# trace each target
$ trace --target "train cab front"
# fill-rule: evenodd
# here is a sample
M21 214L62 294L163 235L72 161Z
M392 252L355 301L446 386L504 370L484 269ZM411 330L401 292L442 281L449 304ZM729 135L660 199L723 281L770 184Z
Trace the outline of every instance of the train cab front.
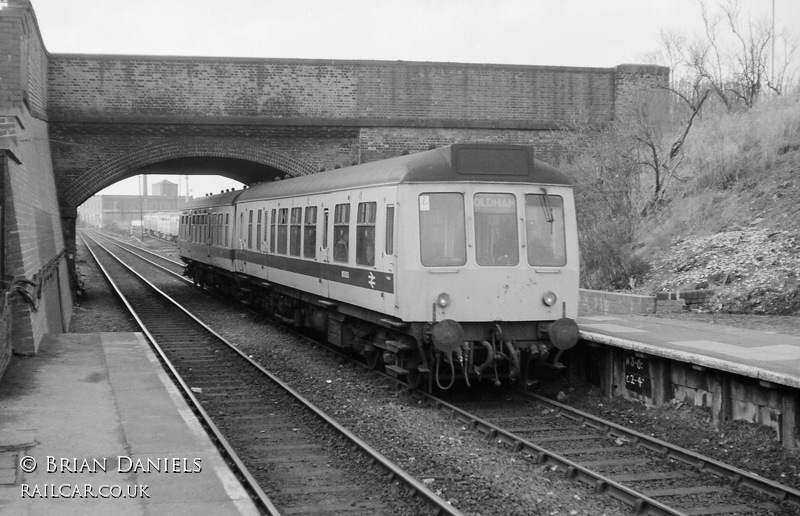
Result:
M559 302L557 294L549 289L539 295L540 302L532 304L520 302L516 310L506 309L505 318L497 317L490 321L478 321L470 312L478 309L473 302L468 302L446 292L437 295L432 306L433 322L426 324L423 338L428 346L432 384L443 390L452 387L461 379L470 387L477 382L489 382L498 386L504 381L531 383L535 374L545 368L564 368L560 360L563 353L573 348L578 342L579 330L574 318L567 316L566 301ZM570 305L577 305L577 300L568 295Z

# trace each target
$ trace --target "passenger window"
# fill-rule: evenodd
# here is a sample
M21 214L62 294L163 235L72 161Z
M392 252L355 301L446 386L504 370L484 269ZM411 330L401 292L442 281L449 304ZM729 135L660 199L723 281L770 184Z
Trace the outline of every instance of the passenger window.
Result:
M303 243L303 256L306 258L316 258L316 230L317 216L317 207L306 207L305 212Z
M288 223L288 208L283 208L278 210L277 235L277 254L287 254Z
M465 214L463 195L459 193L427 193L419 196L420 246L421 262L424 266L459 266L466 264L466 247Z
M513 194L495 193L479 193L474 196L473 206L474 210L476 260L479 266L510 266L519 264L519 250L516 199Z
M229 215L227 212L225 215L225 238L224 243L225 247L229 247Z
M271 253L276 253L276 220L277 222L276 213L276 209L272 209L271 214L270 237L270 246L269 248Z
M566 247L564 225L564 216L563 199L558 196L550 195L546 194L526 194L526 203L525 216L528 264L536 266L562 266L566 264Z
M350 204L339 204L335 206L334 221L334 234L333 232L334 245L333 260L339 262L347 262L349 255L349 228Z
M289 252L290 256L300 256L301 252L301 234L302 212L302 208L291 208L290 243Z
M375 226L377 202L363 202L358 204L356 235L356 263L362 265L373 266L375 262Z

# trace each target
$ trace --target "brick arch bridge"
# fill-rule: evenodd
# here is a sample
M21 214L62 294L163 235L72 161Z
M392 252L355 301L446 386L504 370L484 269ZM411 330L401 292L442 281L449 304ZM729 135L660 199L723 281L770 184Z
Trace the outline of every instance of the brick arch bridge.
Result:
M35 352L43 334L68 330L71 316L77 205L118 178L164 167L184 173L205 161L222 160L223 174L251 183L283 174L298 174L374 160L456 142L530 143L543 161L558 161L561 137L558 130L576 119L610 124L630 108L640 90L668 84L668 68L627 64L609 68L586 68L454 63L52 54L45 47L29 0L8 0L0 6L0 169L3 175L0 215L3 228L0 294L23 290L28 294L0 298L0 372L7 363L13 341L16 353Z
M245 184L251 184L280 177L310 174L318 171L315 165L296 158L281 150L252 143L218 139L212 140L169 141L150 145L128 152L115 155L86 170L66 184L60 195L63 205L61 210L76 208L93 195L104 188L119 181L138 174L151 172L154 165L166 163L165 167L154 170L179 174L190 173L194 170L191 158L212 158L223 162L228 161L231 165L218 170L227 176ZM252 166L240 166L240 162L247 162Z

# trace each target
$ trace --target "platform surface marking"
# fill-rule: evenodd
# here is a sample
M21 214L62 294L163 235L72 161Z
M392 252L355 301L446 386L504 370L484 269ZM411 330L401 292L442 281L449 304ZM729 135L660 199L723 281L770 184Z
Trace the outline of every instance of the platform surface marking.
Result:
M739 358L746 360L765 361L775 361L800 360L800 347L789 345L778 345L754 347L746 347L712 341L702 340L694 340L690 341L675 341L669 342L670 344L708 351L714 352Z
M640 329L622 326L614 324L581 324L582 327L598 329L599 330L616 333L649 333L649 331L647 330Z

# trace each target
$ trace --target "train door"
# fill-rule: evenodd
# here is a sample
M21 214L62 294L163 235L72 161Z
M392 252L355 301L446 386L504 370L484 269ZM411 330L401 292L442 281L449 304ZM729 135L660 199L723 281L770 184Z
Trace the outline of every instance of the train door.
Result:
M244 273L246 268L245 253L246 244L245 235L245 227L244 210L238 213L238 220L235 225L235 261L234 266L236 271L239 272ZM234 219L236 219L236 215L234 215Z
M211 260L212 253L211 252L211 243L212 245L210 226L212 214L207 210L202 214L202 224L203 232L202 241L204 252L206 259L206 263L212 263Z
M320 295L326 298L330 296L329 282L324 271L327 271L331 260L331 251L329 243L330 241L330 232L329 223L330 219L329 208L325 208L322 204L322 216L320 217L321 227L322 225L319 259L322 263L321 264L320 284Z
M380 270L385 271L387 278L391 278L392 286L392 292L394 292L395 278L395 230L396 206L390 204L385 207L384 241L382 252L382 264ZM394 313L396 308L395 297L393 293L390 295L384 295L384 300L383 313Z
M321 250L321 256L324 263L330 263L329 233L329 209L324 207L323 211L323 215L322 219L323 223L323 230Z
M395 230L394 226L395 216L395 205L386 205L386 211L385 230L384 234L385 238L384 245L384 265L386 272L394 274L395 265L394 242L394 238Z

